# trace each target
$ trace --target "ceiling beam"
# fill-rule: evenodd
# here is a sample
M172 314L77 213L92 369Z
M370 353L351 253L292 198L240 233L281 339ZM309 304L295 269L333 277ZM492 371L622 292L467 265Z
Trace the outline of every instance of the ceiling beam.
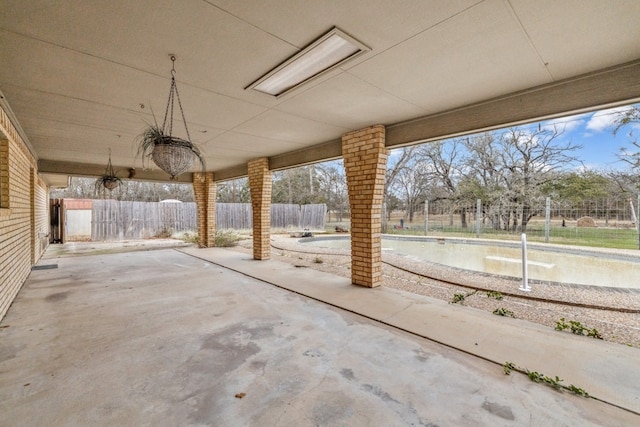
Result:
M242 164L237 166L214 172L214 179L216 182L220 182L239 178L244 177L248 175L248 164Z
M340 138L310 147L293 151L278 155L269 158L269 170L281 170L296 166L301 166L318 162L332 160L342 157L342 143Z
M105 165L88 164L40 159L38 162L38 172L40 173L90 177L99 177L105 174ZM186 173L179 175L174 181L170 180L168 174L160 170L147 170L139 168L135 170L135 175L130 179L145 181L174 182L172 183L193 183L193 173ZM114 169L119 177L127 180L132 168L124 166L114 166Z
M341 140L339 139L323 143L307 148L297 150L269 157L269 170L281 170L289 168L303 166L309 164L336 159L342 156L342 149ZM248 166L245 164L214 172L214 178L216 182L220 182L245 177L248 173Z

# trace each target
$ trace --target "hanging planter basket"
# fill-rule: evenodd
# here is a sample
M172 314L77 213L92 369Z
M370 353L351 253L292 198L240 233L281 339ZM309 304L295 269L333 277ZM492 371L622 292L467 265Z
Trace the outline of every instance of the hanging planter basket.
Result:
M191 147L177 144L159 144L154 147L152 155L152 159L157 166L168 173L173 177L177 176L191 168L194 160L194 154Z
M177 176L191 169L196 159L204 172L206 165L200 151L191 141L179 95L175 79L175 71L173 67L171 85L165 115L162 126L155 124L148 127L139 138L139 151L143 158L149 158L161 169L170 175L170 179L175 180ZM177 100L185 130L188 139L183 139L172 135L173 128L174 106L174 100ZM171 55L171 60L175 63L175 57Z
M95 187L96 192L100 192L101 190L106 189L110 191L116 189L123 181L118 177L116 175L112 166L111 159L111 154L109 151L109 160L105 172L101 177L96 180Z
M140 141L139 150L142 154L143 158L149 158L161 169L169 174L172 180L179 175L189 170L197 159L204 171L205 165L204 160L201 155L199 149L189 141L177 137L166 135L160 126L150 126L141 136Z
M115 177L104 177L102 184L106 189L111 190L115 189L116 188L120 185L121 181L119 178Z

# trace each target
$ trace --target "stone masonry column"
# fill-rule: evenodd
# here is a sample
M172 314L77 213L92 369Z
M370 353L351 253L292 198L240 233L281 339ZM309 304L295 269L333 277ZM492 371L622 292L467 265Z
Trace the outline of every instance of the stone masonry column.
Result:
M386 167L387 153L385 146L385 128L381 125L378 125L345 134L342 138L342 150L347 181L351 216L351 252L352 284L370 287L380 286L382 280L381 227L383 195Z
M269 170L268 158L264 157L248 162L248 175L252 205L253 223L253 251L254 259L259 260L265 260L270 259L270 226L271 224L270 213L272 182L272 176Z
M206 248L215 246L216 220L216 185L213 172L208 172L204 173L193 173L193 185L197 208L198 244L199 248Z

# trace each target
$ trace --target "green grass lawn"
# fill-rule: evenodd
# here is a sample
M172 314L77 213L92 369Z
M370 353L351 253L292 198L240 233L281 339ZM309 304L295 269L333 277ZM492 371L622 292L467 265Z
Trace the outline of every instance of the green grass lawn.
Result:
M634 229L594 228L560 227L553 227L550 231L549 243L594 247L621 249L638 249L638 232ZM466 229L451 227L440 227L429 230L427 236L476 237L474 226ZM503 240L520 240L521 232L509 232L491 229L483 229L479 238ZM424 228L411 227L407 229L395 229L389 226L386 232L390 234L405 235L424 235ZM536 226L527 228L527 241L544 242L544 229Z

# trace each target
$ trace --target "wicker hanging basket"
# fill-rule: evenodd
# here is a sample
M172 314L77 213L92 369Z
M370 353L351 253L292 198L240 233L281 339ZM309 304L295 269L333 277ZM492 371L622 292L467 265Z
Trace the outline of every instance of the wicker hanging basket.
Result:
M175 79L175 71L173 67L171 85L164 120L161 127L157 124L149 126L139 138L139 151L143 158L149 158L161 169L169 174L171 179L175 180L177 176L189 170L197 158L204 172L206 165L199 149L191 142ZM177 100L185 130L187 139L172 136L174 111L174 100ZM171 60L175 63L175 57L171 55Z
M161 169L170 175L170 179L174 180L181 174L191 169L196 159L204 170L205 164L198 148L189 141L176 137L166 135L162 129L158 126L150 126L139 138L139 152L143 158L149 158Z
M102 184L106 189L111 190L115 189L116 188L120 185L120 179L116 177L105 177L102 182Z
M110 191L116 189L122 182L120 178L116 176L116 175L111 162L111 152L109 149L109 160L105 172L101 177L96 180L95 187L97 194L104 188Z
M195 155L191 148L183 145L173 144L159 144L154 147L151 158L158 167L169 174L173 178L174 178L190 169L193 163Z

